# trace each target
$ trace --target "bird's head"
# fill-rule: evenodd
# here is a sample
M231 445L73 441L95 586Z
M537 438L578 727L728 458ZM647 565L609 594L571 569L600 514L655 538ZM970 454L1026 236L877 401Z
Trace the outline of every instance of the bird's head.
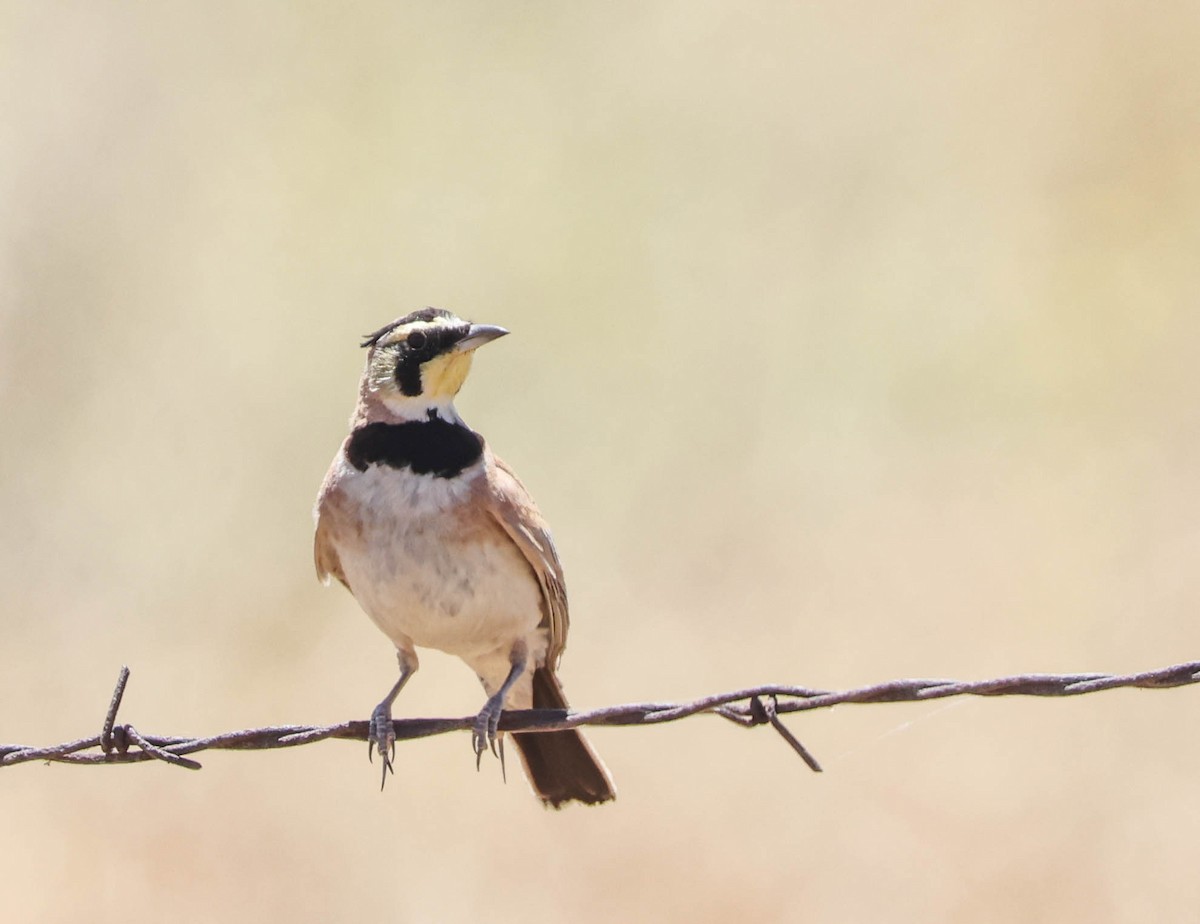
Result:
M424 419L436 412L445 417L454 418L452 402L468 374L474 349L509 333L502 327L470 323L443 309L425 308L402 317L366 336L361 345L369 350L360 394L364 404L378 404L400 419Z

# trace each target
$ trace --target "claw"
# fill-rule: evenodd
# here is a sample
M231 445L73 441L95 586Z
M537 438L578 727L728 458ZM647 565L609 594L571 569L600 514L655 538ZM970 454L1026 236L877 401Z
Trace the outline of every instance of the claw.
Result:
M378 752L382 758L381 779L381 792L384 787L389 773L394 774L395 736L390 710L382 703L372 713L368 740L369 752L369 760L373 763L374 753Z
M501 755L497 749L498 727L500 717L503 710L503 699L493 695L487 702L476 718L473 728L472 742L476 757L477 771L481 765L482 755L489 750L499 759Z
M383 792L389 772L394 774L394 770L391 758L389 757L385 757L383 767L381 774L381 784L380 791Z

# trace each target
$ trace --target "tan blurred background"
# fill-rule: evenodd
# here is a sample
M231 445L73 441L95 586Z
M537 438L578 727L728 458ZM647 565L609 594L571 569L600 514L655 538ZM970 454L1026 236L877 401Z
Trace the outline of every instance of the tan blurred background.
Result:
M524 477L555 527L573 600L573 631L562 674L577 706L688 697L771 680L839 689L904 676L984 678L1018 671L1143 670L1200 656L1200 401L1200 7L1176 4L682 3L4 4L0 16L0 741L48 744L96 731L120 664L134 669L123 718L150 733L209 733L252 725L364 718L395 677L391 648L341 589L321 589L312 573L310 504L349 415L362 356L357 335L419 306L437 304L514 331L480 355L459 407ZM335 742L281 753L203 755L204 771L23 765L0 775L0 901L6 920L336 921L1106 921L1190 919L1199 900L1200 751L1195 691L1113 692L1071 701L981 700L834 709L790 722L828 770L815 777L772 735L701 718L666 728L594 732L621 790L615 807L549 814L491 762L476 774L465 734L402 746L396 780L381 796L363 745ZM482 696L461 664L430 653L397 713L468 715Z

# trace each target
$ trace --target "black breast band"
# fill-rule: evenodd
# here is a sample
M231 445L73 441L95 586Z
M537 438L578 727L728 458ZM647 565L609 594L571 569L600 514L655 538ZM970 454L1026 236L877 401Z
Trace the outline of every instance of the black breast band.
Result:
M358 470L365 471L370 464L380 464L399 469L409 468L414 474L428 474L442 478L453 478L482 457L483 440L465 425L434 418L426 421L416 421L399 424L375 423L365 425L353 431L346 449L347 460Z

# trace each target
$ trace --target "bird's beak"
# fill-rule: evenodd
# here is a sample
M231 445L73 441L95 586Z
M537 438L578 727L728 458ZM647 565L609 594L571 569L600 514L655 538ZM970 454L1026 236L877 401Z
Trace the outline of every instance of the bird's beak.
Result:
M510 333L507 329L495 325L472 324L469 329L468 335L457 343L453 348L456 353L470 352L483 345Z

